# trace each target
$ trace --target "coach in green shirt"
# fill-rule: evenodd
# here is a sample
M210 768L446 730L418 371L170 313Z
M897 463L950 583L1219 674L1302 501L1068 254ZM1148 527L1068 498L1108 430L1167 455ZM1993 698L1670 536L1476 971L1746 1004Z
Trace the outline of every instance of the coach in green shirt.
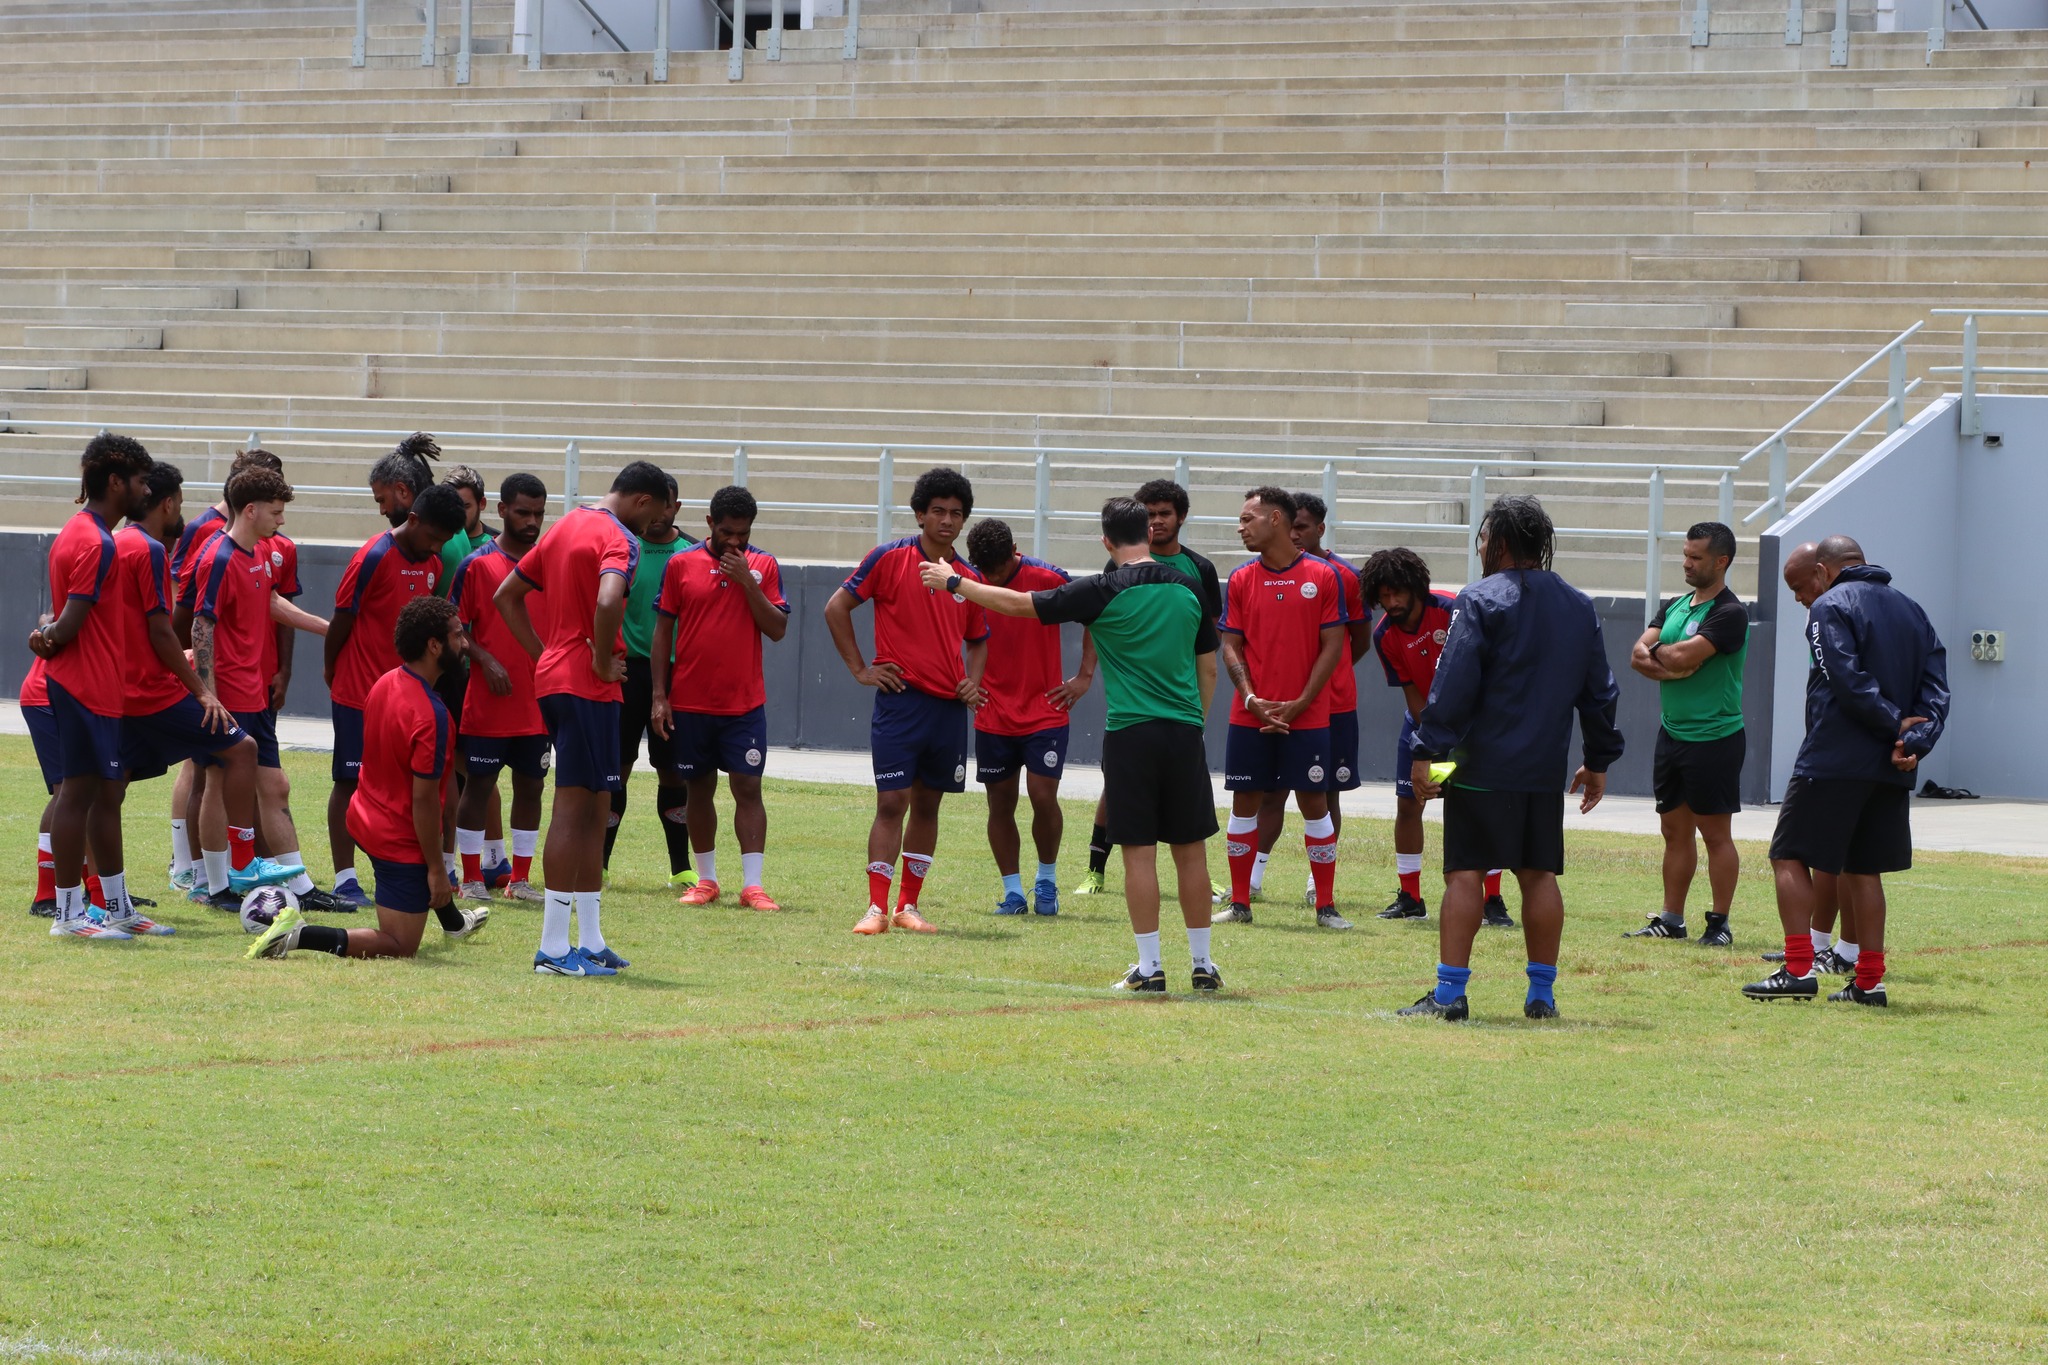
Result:
M1088 626L1104 679L1107 707L1102 766L1109 837L1123 849L1126 899L1140 958L1116 987L1146 993L1166 990L1159 946L1160 893L1155 845L1170 845L1192 962L1193 989L1220 989L1221 976L1209 953L1211 892L1205 843L1218 829L1202 734L1215 672L1198 666L1199 656L1215 654L1218 639L1195 580L1154 560L1149 549L1147 507L1133 498L1115 498L1104 505L1100 523L1112 566L1102 574L1027 595L960 576L949 564L927 562L921 571L928 589L953 592L990 611L1055 624L1074 622Z
M1724 581L1736 547L1732 529L1715 521L1690 527L1684 546L1684 577L1692 592L1668 601L1633 647L1633 670L1659 683L1662 721L1655 753L1652 781L1665 842L1662 909L1631 937L1686 939L1684 905L1697 865L1695 834L1706 843L1712 903L1701 945L1730 947L1729 912L1739 876L1739 857L1732 840L1731 821L1741 804L1739 790L1746 743L1741 703L1748 634L1747 610Z

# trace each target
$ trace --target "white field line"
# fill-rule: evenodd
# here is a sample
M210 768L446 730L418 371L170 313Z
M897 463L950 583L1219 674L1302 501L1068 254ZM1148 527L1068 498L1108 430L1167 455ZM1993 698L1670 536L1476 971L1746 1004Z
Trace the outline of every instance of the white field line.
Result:
M160 1350L140 1350L118 1347L46 1342L32 1338L0 1338L0 1362L82 1362L86 1365L220 1365L210 1358L183 1352Z

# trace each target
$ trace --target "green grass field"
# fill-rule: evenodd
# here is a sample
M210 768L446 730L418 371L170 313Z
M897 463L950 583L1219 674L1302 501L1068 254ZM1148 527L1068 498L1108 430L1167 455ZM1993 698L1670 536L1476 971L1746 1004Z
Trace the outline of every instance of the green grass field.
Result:
M1339 902L1362 926L1350 935L1316 931L1292 897L1306 867L1296 842L1277 861L1258 923L1215 931L1228 992L1191 998L1179 933L1166 933L1171 998L1129 999L1106 990L1133 955L1119 897L1072 901L1058 920L997 920L978 797L952 799L924 907L944 932L856 939L869 800L861 789L773 784L769 880L786 913L680 909L666 893L649 785L628 817L605 927L634 969L610 983L532 976L538 910L500 905L482 941L448 946L433 926L417 962L242 961L239 924L160 896L179 937L118 947L56 941L24 913L40 793L26 740L0 740L10 970L0 988L0 1361L1214 1360L1219 1361L2038 1361L2048 1356L2047 934L2040 923L2048 862L1933 854L1893 882L1892 1008L1746 1003L1735 994L1779 936L1757 848L1737 906L1735 954L1619 938L1656 901L1657 842L1623 835L1574 837L1558 1024L1523 1021L1520 935L1482 936L1467 1027L1391 1017L1431 982L1436 928L1371 920L1391 889L1390 827L1361 819L1345 826ZM160 895L167 782L131 799L129 861L137 887ZM324 757L291 756L308 861L324 872ZM1070 806L1066 882L1082 867L1088 811Z

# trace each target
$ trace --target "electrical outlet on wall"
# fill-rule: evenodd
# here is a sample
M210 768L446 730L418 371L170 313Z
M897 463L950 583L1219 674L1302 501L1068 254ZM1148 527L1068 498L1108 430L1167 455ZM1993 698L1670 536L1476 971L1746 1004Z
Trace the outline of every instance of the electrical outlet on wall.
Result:
M1974 629L1970 636L1970 652L1973 659L1985 662L2004 662L2007 632L1996 629Z

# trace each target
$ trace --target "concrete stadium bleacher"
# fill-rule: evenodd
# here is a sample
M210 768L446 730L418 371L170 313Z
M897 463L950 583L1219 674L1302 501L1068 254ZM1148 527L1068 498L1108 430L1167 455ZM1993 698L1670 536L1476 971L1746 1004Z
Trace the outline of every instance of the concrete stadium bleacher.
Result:
M151 437L152 448L213 478L241 430L295 427L545 433L584 438L593 466L617 436L762 442L750 475L763 499L874 505L873 459L771 451L775 441L1285 452L1305 457L1281 481L1310 486L1324 458L1457 452L1514 461L1487 489L1539 491L1568 526L1641 528L1641 476L1544 466L1573 461L1723 467L1932 306L2048 298L2048 132L2032 104L2048 78L2048 50L2033 33L1955 34L1929 64L1924 33L1876 34L1858 5L1848 68L1827 66L1831 16L1809 6L1807 43L1785 46L1782 9L1716 4L1712 45L1692 48L1690 3L1343 3L1264 9L1176 0L1106 11L1065 0L869 0L858 61L841 61L839 21L785 37L784 57L729 83L723 53L675 53L668 85L648 82L649 55L551 57L537 74L510 53L510 4L480 2L473 83L419 65L420 9L376 0L367 66L350 66L353 5L216 0L0 3L0 473L59 472L80 438L52 421L223 427L221 435ZM1347 550L1405 538L1462 576L1466 475L1417 466L1341 474L1341 520L1443 521L1440 533L1339 533ZM761 533L801 558L846 560L873 538L873 516L769 513ZM1641 542L1567 537L1563 565L1588 588L1641 591ZM278 440L300 483L357 484L372 442ZM1883 396L1881 373L1800 439L1795 470ZM992 505L1029 504L1030 465L968 457ZM1094 478L1064 456L1055 500L1076 509L1129 482L1126 461ZM300 528L345 539L375 526L362 500L309 504ZM1197 510L1222 517L1253 472L1203 464ZM1668 527L1714 513L1712 476L1673 483ZM13 525L54 525L69 499L12 485ZM673 463L696 498L724 479L730 457L711 450ZM532 459L525 449L451 440L449 454L492 466ZM1955 345L1953 319L1934 320L1914 353L1915 374ZM1064 522L1056 556L1089 563L1084 523ZM1756 463L1738 481L1740 511L1764 497ZM1197 543L1235 548L1220 522Z

